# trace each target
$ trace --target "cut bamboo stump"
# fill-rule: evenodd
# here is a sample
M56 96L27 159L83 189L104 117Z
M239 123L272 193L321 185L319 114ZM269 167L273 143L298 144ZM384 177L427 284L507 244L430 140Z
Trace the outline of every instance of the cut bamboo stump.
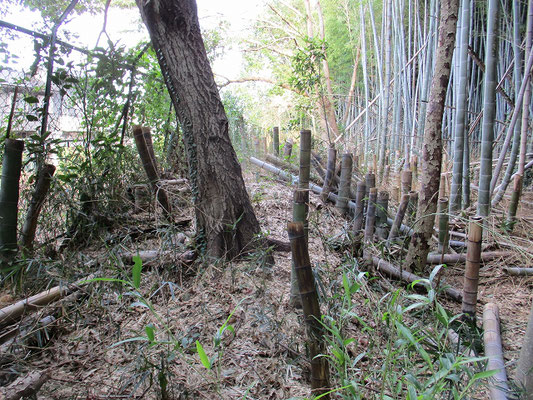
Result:
M273 130L272 136L273 142L272 140L273 147L273 151L275 155L279 157L279 127L274 127Z
M388 213L389 193L385 191L379 191L377 196L376 213L376 233L378 237L383 239L387 238L388 234L388 222L387 224Z
M444 197L439 199L438 204L438 224L439 228L438 239L438 253L442 254L448 252L449 236L449 226L448 203L448 198Z
M467 251L466 265L464 277L462 312L471 318L471 320L475 321L479 275L479 271L481 258L482 226L483 219L480 217L474 217L470 223L469 227Z
M354 216L353 231L356 234L360 232L363 226L364 216L364 203L366 188L366 184L363 182L358 182L356 190L356 196Z
M324 333L321 323L321 313L317 293L307 246L304 233L304 228L302 223L296 222L288 224L288 233L291 244L292 258L297 276L303 309L308 335L308 345L311 364L311 386L313 395L322 395L322 399L330 399L329 395L325 393L329 392L329 371L327 359L324 355L326 347L325 342L323 337Z
M483 318L485 353L488 358L487 371L494 370L499 371L489 379L490 396L491 400L508 400L509 389L503 356L503 351L501 342L500 329L499 310L497 305L493 303L489 303L484 306Z
M375 217L377 194L377 190L374 186L370 190L369 194L367 211L365 228L364 239L366 243L372 242L374 234L375 228Z

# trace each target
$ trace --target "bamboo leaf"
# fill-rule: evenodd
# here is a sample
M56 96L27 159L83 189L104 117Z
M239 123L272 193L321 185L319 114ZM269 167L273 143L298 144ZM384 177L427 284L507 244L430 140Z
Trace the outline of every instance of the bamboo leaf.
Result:
M211 369L212 366L210 361L201 344L197 339L196 341L196 348L201 361L203 365L206 369Z
M140 285L141 274L142 266L142 259L137 255L136 254L133 258L134 264L132 271L132 276L133 284L136 289L139 289Z

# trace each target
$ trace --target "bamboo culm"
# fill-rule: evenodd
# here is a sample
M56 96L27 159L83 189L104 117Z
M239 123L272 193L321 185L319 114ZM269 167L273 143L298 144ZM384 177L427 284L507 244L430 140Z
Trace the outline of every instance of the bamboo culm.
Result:
M322 399L330 399L327 393L329 389L329 370L327 357L322 356L326 350L323 327L320 323L321 319L321 313L313 274L304 232L304 228L301 222L288 223L287 230L291 244L292 258L296 272L307 330L308 336L308 346L311 363L311 386L313 395L323 395Z
M478 291L479 271L481 258L482 226L483 219L480 217L474 217L469 225L468 242L467 246L466 265L464 277L463 294L462 312L472 319L473 321L476 313L477 297Z

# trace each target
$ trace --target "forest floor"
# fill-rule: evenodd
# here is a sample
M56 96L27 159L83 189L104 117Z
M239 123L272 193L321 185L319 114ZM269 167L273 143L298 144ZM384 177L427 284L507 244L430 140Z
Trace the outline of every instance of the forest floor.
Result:
M176 239L180 230L188 239L195 231L192 225L180 229L159 224L152 213L131 215L123 225L115 227L85 249L60 254L55 264L63 266L48 270L41 282L65 280L71 282L89 275L132 282L132 265L120 258L123 251L158 250L171 253L144 265L139 289L124 282L91 282L82 287L83 296L71 304L63 303L56 321L25 342L2 347L0 386L32 371L47 371L51 374L37 396L46 399L283 399L309 397L309 363L304 344L306 336L302 312L289 306L291 257L289 252L274 251L275 266L264 265L261 253L233 262L198 260L192 267L177 260L187 246ZM347 357L356 362L346 369L349 380L357 382L362 398L381 398L395 389L376 380L376 371L383 367L385 357L381 349L388 344L382 317L377 311L396 290L406 286L378 274L379 279L361 279L360 272L368 270L363 261L352 257L350 249L343 246L349 226L331 205L323 206L317 196L311 194L309 255L317 275L324 313L341 322L343 338L355 339L346 346ZM503 345L508 376L512 376L525 331L531 303L533 277L510 277L501 270L505 266L533 267L532 256L515 249L510 257L485 263L480 272L478 323L480 327L484 303L493 302L499 304ZM252 167L246 174L246 182L256 214L267 236L287 242L286 225L292 215L292 190L287 184L274 179L264 171ZM487 243L507 241L525 247L531 255L533 194L526 191L513 237L501 238L496 227L489 235ZM464 264L446 267L441 282L461 290ZM343 275L362 286L350 296L349 318L341 312L346 300ZM5 289L0 294L3 308L28 293L13 294ZM460 314L460 305L443 297L442 305L453 314ZM212 367L207 369L198 356L198 342L204 350ZM499 224L499 210L506 210L504 204L495 211L494 226ZM191 208L184 208L180 218L193 217ZM43 317L51 311L49 306L38 310ZM482 387L473 398L486 398ZM221 341L217 348L214 343L218 337Z

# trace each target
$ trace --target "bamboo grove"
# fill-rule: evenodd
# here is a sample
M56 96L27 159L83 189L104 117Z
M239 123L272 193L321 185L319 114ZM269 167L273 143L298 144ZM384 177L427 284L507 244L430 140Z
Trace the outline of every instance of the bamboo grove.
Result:
M270 65L274 79L246 77L239 81L266 81L293 92L298 106L280 111L276 121L288 132L298 124L302 127L313 125L323 146L335 145L357 155L365 168L375 168L381 178L388 164L392 170L410 169L422 156L424 129L429 118L428 107L438 48L438 33L443 3L435 0L422 1L386 0L381 2L321 0L323 1L270 1L264 16L257 22L254 40L248 40L250 75L254 64ZM454 47L442 118L442 172L449 195L449 212L455 214L473 204L479 215L486 216L503 197L510 183L524 174L531 165L528 158L533 149L529 127L531 89L529 80L533 59L530 52L533 29L533 6L531 2L509 1L460 1L452 12L457 19Z

